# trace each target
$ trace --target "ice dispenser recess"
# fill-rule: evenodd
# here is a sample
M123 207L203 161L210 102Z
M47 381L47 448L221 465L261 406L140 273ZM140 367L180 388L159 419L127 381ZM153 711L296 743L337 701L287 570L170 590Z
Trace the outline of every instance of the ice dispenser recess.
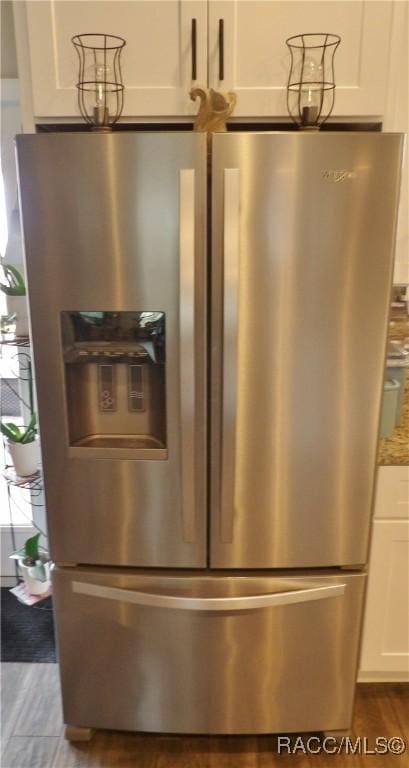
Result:
M167 459L165 368L166 362L165 313L150 311L130 312L94 311L66 311L61 313L62 345L65 371L66 401L70 455L77 457L148 459Z

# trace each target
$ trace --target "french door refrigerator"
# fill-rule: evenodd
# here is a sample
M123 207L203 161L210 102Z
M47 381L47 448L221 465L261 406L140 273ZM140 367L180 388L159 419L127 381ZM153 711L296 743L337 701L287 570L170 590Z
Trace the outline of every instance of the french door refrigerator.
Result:
M350 727L359 648L398 198L402 136L378 133L240 133L220 134L119 132L110 134L74 133L23 135L17 138L19 173L51 553L55 564L53 580L65 721L74 726L180 733L255 733L336 730Z

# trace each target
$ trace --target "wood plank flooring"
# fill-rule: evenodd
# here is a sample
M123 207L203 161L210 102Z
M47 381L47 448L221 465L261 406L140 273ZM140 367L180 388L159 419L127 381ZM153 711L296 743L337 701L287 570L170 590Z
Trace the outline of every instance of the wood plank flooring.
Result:
M5 663L1 665L2 677L2 768L289 768L397 768L407 768L409 764L409 684L359 684L357 694L352 738L367 736L370 748L377 736L394 737L399 736L406 739L406 753L401 755L306 755L299 753L292 755L277 754L277 741L275 737L168 737L98 731L90 743L73 745L64 740L59 691L58 668L53 664L25 664Z

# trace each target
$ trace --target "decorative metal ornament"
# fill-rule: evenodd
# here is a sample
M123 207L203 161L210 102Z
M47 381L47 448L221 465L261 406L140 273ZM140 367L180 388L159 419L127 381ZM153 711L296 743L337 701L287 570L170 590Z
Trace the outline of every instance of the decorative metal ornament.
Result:
M115 35L87 33L73 36L72 41L79 58L79 72L76 86L78 90L78 103L81 114L84 119L94 130L103 131L109 131L122 114L124 99L124 86L122 80L120 58L122 50L126 43L124 39Z
M287 107L292 120L302 129L317 130L329 117L333 109L335 97L334 56L341 39L338 35L329 33L309 33L292 36L286 40L291 56L291 64L287 88Z
M202 87L198 86L191 89L190 93L190 97L194 102L198 96L200 100L199 110L194 123L194 130L201 132L227 132L226 122L232 113L236 105L237 97L234 92L222 93L211 88Z

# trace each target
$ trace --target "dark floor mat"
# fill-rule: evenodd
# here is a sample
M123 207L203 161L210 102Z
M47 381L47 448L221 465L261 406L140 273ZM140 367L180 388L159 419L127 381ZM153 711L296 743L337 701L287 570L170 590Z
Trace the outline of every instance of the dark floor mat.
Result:
M1 588L1 661L6 662L56 662L56 656L53 621L52 598L50 597L30 607L20 603L14 595L10 593L8 588Z

